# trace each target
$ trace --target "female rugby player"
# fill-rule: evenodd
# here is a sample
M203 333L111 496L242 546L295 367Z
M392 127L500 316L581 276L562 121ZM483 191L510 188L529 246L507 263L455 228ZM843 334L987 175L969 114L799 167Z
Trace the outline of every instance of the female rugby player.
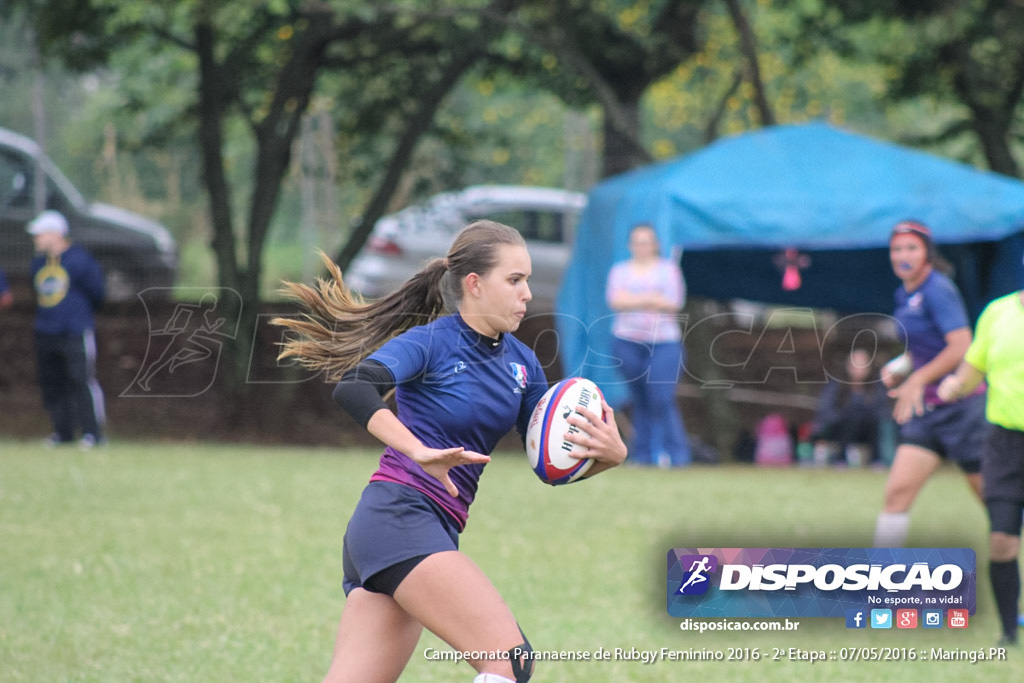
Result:
M326 682L396 681L411 656L425 626L457 651L480 655L468 661L477 672L475 683L524 683L532 674L531 648L506 602L480 568L457 548L480 477L495 445L513 426L524 435L534 407L547 388L543 370L532 350L512 336L527 312L531 261L521 234L512 227L479 220L462 229L445 258L432 261L393 295L364 305L353 300L335 264L329 263L334 278L320 283L319 289L290 283L286 288L309 309L305 319L276 321L299 333L299 338L286 343L281 357L297 357L306 365L340 379L334 392L335 400L387 447L349 522L343 544L345 605ZM572 440L588 448L584 457L594 458L588 477L623 463L627 453L610 408L601 416L591 413L570 418L583 432ZM394 388L398 414L388 409L382 398ZM456 312L445 316L446 301Z
M896 400L893 415L900 428L899 443L885 488L884 509L878 516L874 541L875 547L900 547L905 542L909 525L909 510L926 481L948 458L961 468L976 496L981 497L980 453L985 428L983 387L978 387L974 394L954 403L943 401L937 394L938 382L960 364L973 338L964 303L954 283L934 268L936 255L930 229L915 221L902 221L894 227L890 240L890 261L896 275L902 282L895 295L896 305L894 316L900 326L906 346L906 367L896 371L892 362L882 369L882 380Z

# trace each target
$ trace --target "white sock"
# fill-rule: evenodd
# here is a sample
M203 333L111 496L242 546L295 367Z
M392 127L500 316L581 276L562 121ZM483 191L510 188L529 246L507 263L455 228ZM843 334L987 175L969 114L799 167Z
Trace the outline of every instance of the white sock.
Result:
M909 513L887 513L883 512L878 515L874 539L874 547L881 548L888 548L903 547L906 539L909 526Z
M475 676L473 683L516 683L513 680L497 674L491 673L482 673Z

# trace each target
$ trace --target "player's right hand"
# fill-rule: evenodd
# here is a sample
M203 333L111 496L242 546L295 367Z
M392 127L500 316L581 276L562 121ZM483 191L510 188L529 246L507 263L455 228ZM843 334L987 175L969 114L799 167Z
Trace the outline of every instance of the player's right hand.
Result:
M463 446L454 448L442 449L424 448L408 455L412 459L420 465L425 472L442 483L449 494L453 497L458 497L459 492L449 475L449 471L453 467L465 464L485 464L491 461L490 456L467 450Z
M912 375L898 387L889 391L888 395L892 398L896 399L893 410L893 418L897 424L902 425L910 421L913 417L923 415L925 411L924 396L924 385L916 379L916 375Z

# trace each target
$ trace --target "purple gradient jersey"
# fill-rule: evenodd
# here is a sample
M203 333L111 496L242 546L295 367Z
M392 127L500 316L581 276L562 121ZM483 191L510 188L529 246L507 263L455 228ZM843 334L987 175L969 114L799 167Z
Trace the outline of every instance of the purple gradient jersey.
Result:
M943 274L933 271L917 290L909 293L903 285L895 291L895 317L900 324L900 334L912 359L915 371L935 358L946 346L945 334L970 325L964 303L960 294L953 282ZM932 405L941 403L937 396L937 382L925 388L924 401Z
M524 436L534 407L548 387L544 371L532 350L511 335L505 334L496 342L475 332L456 314L410 330L386 343L368 357L387 366L395 380L398 419L426 446L434 448L461 447L488 455L513 426ZM450 476L460 493L457 499L449 495L440 482L424 472L418 463L388 446L381 457L379 467L370 481L389 481L410 486L428 495L453 516L461 531L465 526L484 465L462 465L451 469Z

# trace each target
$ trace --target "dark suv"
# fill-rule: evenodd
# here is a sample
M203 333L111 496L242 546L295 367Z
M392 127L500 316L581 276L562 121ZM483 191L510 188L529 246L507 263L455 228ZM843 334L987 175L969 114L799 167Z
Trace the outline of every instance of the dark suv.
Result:
M59 211L68 219L70 239L89 250L102 266L105 274L108 301L124 301L132 299L142 290L152 287L167 288L168 295L175 282L178 263L176 243L162 225L134 213L105 204L88 202L32 140L0 127L0 266L12 282L27 278L33 254L33 241L24 228L36 214L36 169L40 167L45 175L46 198L45 208Z

